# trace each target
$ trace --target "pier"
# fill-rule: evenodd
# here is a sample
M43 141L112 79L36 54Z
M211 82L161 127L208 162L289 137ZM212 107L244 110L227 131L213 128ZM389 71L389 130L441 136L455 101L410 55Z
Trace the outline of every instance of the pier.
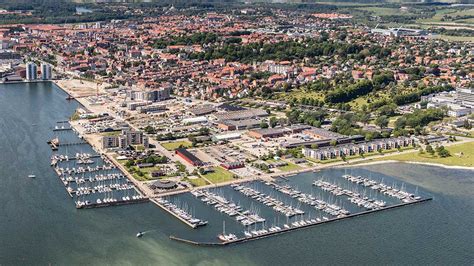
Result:
M76 204L76 208L79 209L85 209L94 208L105 207L116 206L132 204L143 203L148 202L148 198L139 198L141 199L125 200L127 201L122 200L114 202L91 203L89 204L80 205Z
M170 204L169 202L161 198L156 199L152 198L149 200L151 201L164 210L185 224L194 229L200 226L203 226L207 224L207 221L203 221L199 219L192 217L187 218L189 219L185 219L186 216L191 216L183 211L184 210L178 209L182 212L181 215L177 212L166 206L166 203ZM179 208L176 205L175 208Z
M88 144L88 143L84 141L80 141L78 142L62 143L57 144L57 146L68 146L81 145Z
M54 128L53 131L69 131L73 129L69 127L68 127L66 128Z
M432 200L432 198L426 198L410 202L397 204L379 209L369 210L357 213L352 214L342 217L337 217L327 220L295 227L287 228L278 231L270 232L259 235L248 237L239 238L235 240L223 242L199 242L191 240L181 238L174 236L170 236L169 239L188 244L199 246L224 246L234 244L244 243L250 241L266 238L268 237L286 233L311 227L324 224L333 222L365 215L386 210L393 209L425 202Z
M76 155L70 157L64 154L54 154L51 158L51 165L65 187L67 192L71 198L75 199L75 205L77 209L83 209L131 204L147 202L149 199L139 190L134 182L128 177L124 171L116 166L115 161L110 159L107 155L85 153L76 153ZM59 143L58 137L48 142L54 150L61 146L85 145L89 145L95 150L93 146L89 142L81 140L76 130L71 126L74 135L77 137L77 141L65 143ZM84 165L83 166L62 168L58 166L58 163L69 161ZM56 129L66 129L66 127L56 127ZM89 163L93 166L84 166ZM93 175L94 171L99 174ZM76 174L83 174L80 177ZM65 121L60 122L58 123L65 123ZM98 160L91 160L94 158ZM98 172L105 171L102 173Z

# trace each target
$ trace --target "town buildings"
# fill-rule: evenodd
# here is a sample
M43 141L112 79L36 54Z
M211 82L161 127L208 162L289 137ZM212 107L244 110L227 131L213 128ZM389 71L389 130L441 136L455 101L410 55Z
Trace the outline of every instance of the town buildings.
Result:
M41 66L41 79L44 80L51 80L52 78L52 68L50 64L46 63L42 63Z
M37 66L34 62L30 62L26 64L26 80L30 81L37 80Z
M102 148L106 149L113 148L118 148L125 149L130 146L137 145L141 145L147 149L149 145L149 141L147 136L143 132L131 130L122 130L120 134L114 135L106 135L102 136Z

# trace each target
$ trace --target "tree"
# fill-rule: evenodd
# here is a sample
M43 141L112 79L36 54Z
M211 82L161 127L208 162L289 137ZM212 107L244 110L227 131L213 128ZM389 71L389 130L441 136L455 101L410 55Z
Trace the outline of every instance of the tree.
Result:
M384 115L380 116L376 119L375 124L381 128L381 129L387 126L389 122L388 117Z
M331 146L336 146L337 144L337 140L331 140L330 143Z
M260 124L260 128L265 129L263 128L267 128L270 126L265 122L261 122Z
M134 165L134 161L133 160L129 160L125 163L125 167L129 168Z
M278 121L276 117L271 117L269 120L270 127L274 128L278 123Z
M444 158L451 156L449 151L443 146L440 146L436 148L436 151L439 157Z
M202 135L209 135L209 128L206 127L202 127L199 129L199 133Z
M427 145L425 149L427 153L431 154L429 155L433 155L435 154L435 150L433 149L431 145Z
M466 129L470 130L472 127L472 126L468 119L464 120L463 128L464 127Z

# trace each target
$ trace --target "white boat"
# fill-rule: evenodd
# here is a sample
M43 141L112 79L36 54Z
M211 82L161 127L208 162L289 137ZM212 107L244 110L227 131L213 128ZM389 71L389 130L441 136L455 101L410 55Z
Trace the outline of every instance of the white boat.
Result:
M33 174L31 174L27 176L30 178L35 178L37 176Z
M143 236L144 233L142 232L138 232L136 236L137 238L138 236L138 238Z

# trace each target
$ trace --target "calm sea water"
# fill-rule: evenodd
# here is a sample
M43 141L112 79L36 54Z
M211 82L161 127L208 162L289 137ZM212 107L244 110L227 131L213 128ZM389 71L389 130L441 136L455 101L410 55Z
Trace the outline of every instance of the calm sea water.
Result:
M52 135L52 129L56 121L66 120L74 111L78 103L65 101L66 95L52 83L0 85L0 264L101 264L212 265L268 265L361 264L439 264L472 265L474 261L474 233L473 229L474 211L474 172L465 170L448 170L443 168L400 164L377 165L354 169L354 173L383 177L405 183L407 187L417 187L435 200L429 202L318 226L312 228L248 243L221 248L205 248L186 245L169 240L169 234L184 236L195 235L196 231L187 227L152 204L143 204L84 210L77 210L53 170L49 165L51 152L46 142ZM332 169L317 174L309 173L292 178L289 182L303 191L308 181L320 176L339 176L344 169ZM204 228L201 233L213 238L216 228L221 228L221 221L210 220L209 228ZM136 238L135 234L142 230L150 230L143 238ZM36 180L26 177L32 173L37 175Z

